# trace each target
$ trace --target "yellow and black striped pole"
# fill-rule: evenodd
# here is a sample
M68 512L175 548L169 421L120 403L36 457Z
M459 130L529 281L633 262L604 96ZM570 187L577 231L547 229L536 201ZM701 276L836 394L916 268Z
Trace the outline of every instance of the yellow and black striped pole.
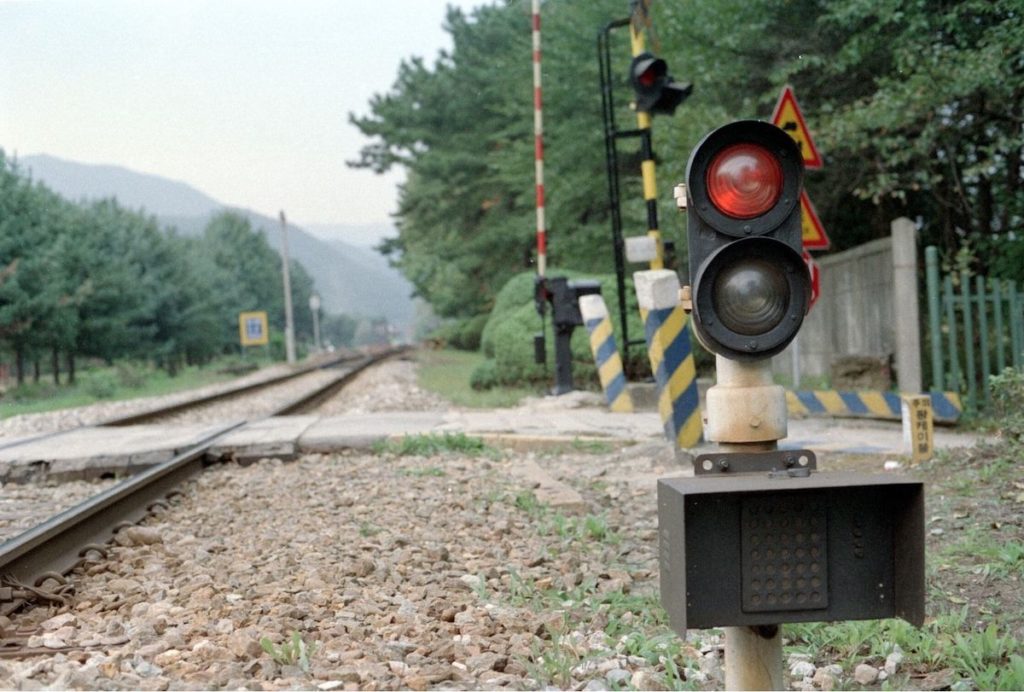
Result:
M648 236L654 240L656 255L649 263L649 269L664 269L664 256L663 245L659 228L657 209L657 188L651 132L651 114L638 108L636 112L638 129L640 133L642 158L641 167L644 200L646 205ZM631 50L634 58L645 52L645 40L636 20L630 22Z

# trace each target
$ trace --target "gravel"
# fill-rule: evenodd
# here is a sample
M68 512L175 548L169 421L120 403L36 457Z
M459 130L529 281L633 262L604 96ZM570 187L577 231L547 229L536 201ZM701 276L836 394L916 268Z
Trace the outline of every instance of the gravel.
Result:
M536 606L526 587L569 591L587 583L589 591L652 594L655 583L655 526L653 493L623 486L593 498L594 509L621 539L613 541L541 530L540 517L521 507L524 489L515 483L515 457L404 457L343 454L306 457L288 465L271 459L244 468L227 465L206 471L168 511L148 521L142 536L123 530L109 559L76 577L78 604L60 611L30 610L15 623L21 631L35 631L26 644L62 652L0 663L0 687L57 687L169 689L231 687L352 689L538 687L551 681L531 670L553 651L573 663L561 682L620 681L641 672L659 680L665 670L630 655L604 635L600 609L563 631L568 602L553 609ZM264 637L280 647L290 642L293 632L315 648L306 665L281 654L276 662L259 644ZM626 502L612 503L612 494L629 496Z
M394 358L377 366L365 370L358 375L337 394L318 408L317 414L325 417L349 414L360 414L391 411L445 411L454 408L451 404L434 393L418 388L415 362L407 358Z
M683 642L657 620L657 557L656 478L681 472L667 444L655 442L619 449L604 445L533 451L494 451L477 456L449 452L420 457L356 452L305 456L287 464L270 458L245 467L229 464L210 467L141 525L121 529L108 557L73 574L77 599L69 606L28 610L9 620L0 616L0 637L28 646L18 658L0 658L0 689L425 689L664 689L671 685L710 689L723 686L721 643L712 632L691 632ZM330 404L325 413L445 409L448 405L416 387L414 363L394 359L363 373ZM585 502L580 514L563 514L536 502L536 485L520 469L533 465L579 492ZM790 678L792 689L829 689L852 682L837 665L815 669L810 662Z
M161 417L148 422L173 425L198 424L239 420L257 420L269 416L277 409L292 402L305 393L329 382L337 376L337 371L329 370L316 370L283 382L266 387L252 393L212 402Z
M117 483L113 478L93 481L74 481L58 484L50 482L44 484L34 483L24 485L10 484L0 484L0 542L5 541L53 516Z

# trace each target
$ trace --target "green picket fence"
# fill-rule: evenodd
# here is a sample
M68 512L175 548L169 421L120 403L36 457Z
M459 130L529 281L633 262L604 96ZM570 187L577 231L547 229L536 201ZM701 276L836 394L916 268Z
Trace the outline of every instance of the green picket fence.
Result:
M960 391L968 412L977 412L991 404L990 376L1010 367L1020 370L1024 365L1024 294L1016 282L973 276L965 270L956 275L948 274L940 279L937 247L929 246L925 250L932 379L932 391Z

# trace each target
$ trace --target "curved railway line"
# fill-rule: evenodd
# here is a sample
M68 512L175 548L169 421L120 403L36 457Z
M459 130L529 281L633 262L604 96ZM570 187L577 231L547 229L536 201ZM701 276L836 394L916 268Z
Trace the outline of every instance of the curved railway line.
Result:
M195 445L167 461L147 468L0 544L0 615L7 615L30 603L64 604L73 588L65 578L73 569L106 552L104 545L122 528L140 521L180 485L202 469L212 446L226 434L261 418L305 413L331 397L363 370L403 351L390 349L367 355L347 355L318 362L278 376L106 419L98 427L116 427L155 423L193 423L197 421L226 420ZM57 431L11 441L0 448L7 448L68 432ZM259 393L258 400L245 408L244 417L238 417L238 400ZM13 646L7 651L24 653L23 647ZM6 652L0 645L0 656Z

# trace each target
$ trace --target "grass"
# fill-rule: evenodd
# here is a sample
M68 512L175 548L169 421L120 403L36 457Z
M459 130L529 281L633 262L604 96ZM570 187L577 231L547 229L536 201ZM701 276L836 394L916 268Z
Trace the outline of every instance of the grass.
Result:
M547 446L538 452L541 456L559 456L572 453L579 454L604 455L614 452L617 447L611 443L601 440L581 439L577 437L573 439L571 443Z
M500 387L487 390L474 390L470 385L470 377L474 369L485 360L481 353L444 349L445 350L421 351L417 354L419 379L419 385L424 389L435 393L456 405L468 408L499 408L517 406L524 398L541 394L537 389L524 387L514 388L504 388Z
M75 385L57 384L44 377L39 383L30 383L6 391L0 398L0 418L88 405L102 401L120 400L163 395L229 380L238 376L227 372L221 372L227 364L234 363L238 359L226 359L202 366L183 367L174 378L165 372L148 365L122 363L109 367L85 367L77 373Z
M667 626L667 616L655 593L633 594L621 589L601 591L596 580L588 579L573 588L559 588L546 583L523 578L513 572L506 601L509 605L528 608L536 612L562 611L561 621L549 621L545 628L547 641L542 645L534 643L529 660L523 662L531 677L543 684L564 688L572 685L575 674L586 668L589 658L580 654L571 634L585 628L597 617L607 621L603 628L607 650L621 656L633 656L641 658L660 671L660 687L666 689L696 689L695 684L686 681L683 670L687 667L697 667L698 662L687 659L682 640ZM594 654L603 658L607 654Z
M408 435L398 438L375 442L372 448L375 453L388 453L400 456L434 456L446 453L455 453L470 456L481 456L496 457L500 455L499 450L487 444L480 438L466 435L462 433ZM420 475L444 475L425 473Z
M589 514L582 516L570 516L554 511L547 505L540 502L532 490L524 490L507 499L513 506L527 514L536 525L538 531L541 535L554 537L574 545L579 541L586 541L613 546L621 545L622 537L608 522L606 517L602 515Z

